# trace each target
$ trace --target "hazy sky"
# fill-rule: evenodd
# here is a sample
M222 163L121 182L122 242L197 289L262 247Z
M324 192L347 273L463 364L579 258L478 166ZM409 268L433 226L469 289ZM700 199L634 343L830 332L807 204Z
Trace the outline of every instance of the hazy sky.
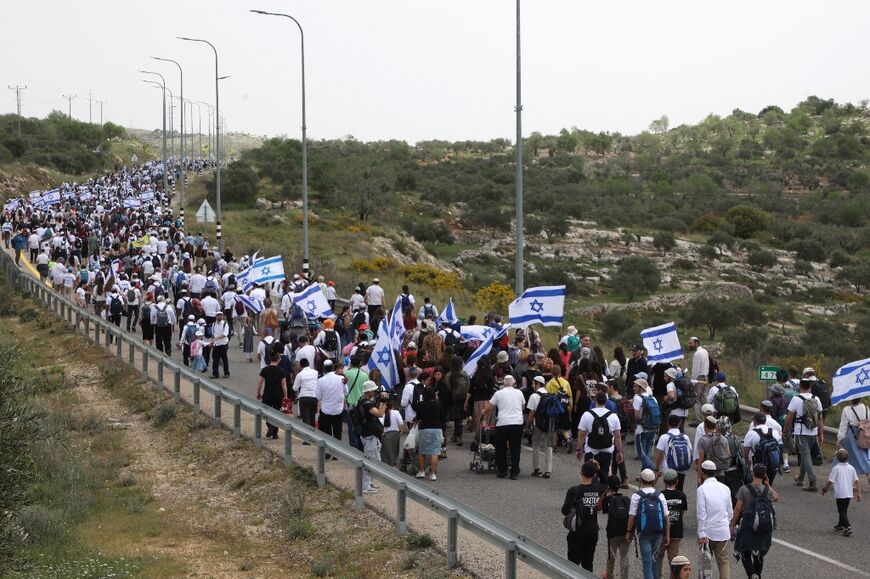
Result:
M163 71L177 95L178 75L174 65L148 60L149 54L177 59L185 69L185 97L214 102L214 61L209 46L175 40L181 35L211 39L220 53L220 73L232 77L221 82L221 106L228 128L258 134L300 136L301 119L299 34L291 20L249 14L251 8L291 13L305 26L309 139L351 136L364 140L396 138L408 140L513 138L515 91L515 3L511 0L155 0L144 2L95 0L1 0L0 19L5 25L0 41L0 112L15 112L15 97L6 85L24 85L23 114L42 117L52 109L68 110L63 94L78 94L72 105L74 118L88 120L88 93L107 101L103 118L129 127L160 127L160 93L140 81L139 68ZM664 113L674 125L697 122L710 113L727 114L735 108L756 112L770 103L788 109L810 94L856 103L870 95L870 82L864 64L870 51L870 3L862 0L819 1L637 1L523 0L523 78L524 132L554 133L565 126L636 134ZM99 119L99 105L93 104L94 121Z

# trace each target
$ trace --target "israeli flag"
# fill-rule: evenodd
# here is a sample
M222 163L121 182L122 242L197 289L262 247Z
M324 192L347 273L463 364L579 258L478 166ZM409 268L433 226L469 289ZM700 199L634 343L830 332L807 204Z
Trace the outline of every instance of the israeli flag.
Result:
M36 200L41 198L42 192L38 191L33 191L29 193L29 197L33 203L34 202L37 201Z
M93 196L91 192L87 191L85 191L79 195L79 200L83 202L90 200Z
M123 200L123 208L137 208L141 207L141 200L134 198L128 198Z
M832 380L832 393L831 400L832 404L838 404L842 402L865 396L870 392L870 358L850 363L838 369L835 373Z
M121 270L121 262L119 259L115 259L110 262L110 272L114 273L115 274L119 274Z
M59 189L52 189L54 190L44 192L41 196L41 198L43 205L52 205L61 201L61 193Z
M300 293L290 294L293 299L294 304L298 305L305 313L308 318L329 318L334 317L334 313L320 288L319 284L313 284ZM281 279L283 279L283 267L282 274Z
M677 332L676 324L672 322L643 330L640 334L642 338L644 346L648 352L647 359L651 365L660 362L666 362L683 358L683 354Z
M77 195L76 194L74 189L67 189L62 192L62 195L64 199L69 199L73 198Z
M401 295L397 297L390 319L390 329L392 346L396 350L401 350L402 341L406 332L403 319L402 310L402 297Z
M250 284L263 284L275 281L282 281L285 277L284 268L281 255L266 259L262 259L258 261L250 268L246 277Z
M139 197L141 201L148 201L154 199L155 195L155 194L153 190L145 190L147 191L142 192Z
M540 323L545 326L559 326L563 324L565 292L565 285L560 286L545 286L527 289L522 295L509 305L509 317L511 325L518 328L523 328L535 323Z
M437 319L439 325L446 322L452 327L458 323L459 323L459 318L456 316L454 306L453 299L451 298L446 306Z
M254 314L258 314L263 311L264 307L263 303L259 299L255 298L242 294L238 294L236 298L237 301L242 303L246 307L251 310Z
M467 340L472 340L483 341L493 336L495 330L487 326L479 325L465 325L460 327L460 335Z
M5 211L12 211L16 210L19 206L21 200L16 198L4 204L3 209Z
M382 320L379 328L377 341L369 359L368 366L369 370L378 369L381 373L382 378L381 383L387 391L392 391L395 386L399 383L394 351L392 347L392 340L390 330L386 320Z
M487 337L483 340L475 351L471 355L463 368L470 378L473 376L477 369L479 360L488 354L492 348L493 342L493 333L491 330Z

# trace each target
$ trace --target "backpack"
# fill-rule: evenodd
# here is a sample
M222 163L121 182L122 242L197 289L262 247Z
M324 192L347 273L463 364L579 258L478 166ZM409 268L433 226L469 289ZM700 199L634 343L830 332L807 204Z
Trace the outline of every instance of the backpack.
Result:
M672 434L667 434L668 438L667 451L667 467L678 472L684 472L688 471L692 463L692 454L689 449L689 441L685 434L674 435Z
M742 475L747 472L744 456L741 443L733 433L729 431L724 437L729 447L729 451L731 455L731 463L729 467L737 467L738 472Z
M684 378L676 380L674 384L677 397L676 402L676 407L680 409L692 409L695 405L697 401L697 397L694 385L688 380Z
M409 295L402 292L401 297L401 311L403 312L412 307L412 306Z
M734 417L739 409L738 396L732 388L726 385L719 385L713 401L715 411L721 416Z
M352 321L352 327L355 331L358 330L361 325L364 324L366 319L364 311L359 311L353 316ZM422 342L422 332L421 334L421 344Z
M661 415L659 406L657 400L652 396L642 396L642 404L641 425L644 429L644 431L653 431L659 428L661 421Z
M328 352L336 352L339 348L339 340L337 332L334 330L325 330L325 333L323 349Z
M772 473L776 472L780 465L781 459L781 454L779 445L769 428L765 434L759 427L753 430L759 435L760 439L753 450L753 464L762 464L766 466L768 472Z
M128 303L135 301L136 297L135 290L131 288L127 290L126 294Z
M444 340L445 342L445 346L453 346L457 345L460 341L455 331L450 329L445 332L445 336Z
M568 514L563 518L563 524L566 529L571 532L598 532L597 516L596 512L597 506L590 507L583 504L583 496L581 493L575 500Z
M808 398L801 396L802 400L802 408L803 412L801 417L798 420L806 429L814 429L818 427L818 422L820 411L813 395Z
M156 307L156 321L155 326L161 328L170 326L168 311L168 307L164 305L164 308Z
M613 446L614 442L612 433L608 421L608 417L614 413L608 410L605 414L601 415L590 410L593 415L593 421L587 439L587 443L590 448L594 450L601 450Z
M753 484L746 485L753 498L752 509L744 514L744 518L750 525L754 532L763 534L772 533L775 526L775 511L767 487L759 495Z
M188 345L192 344L195 339L195 335L197 331L197 327L195 324L187 326L185 332L184 336L184 340Z
M234 307L234 309L236 316L241 316L245 314L245 308L244 304L240 301L236 301Z
M727 439L720 434L716 433L709 435L711 439L710 449L708 458L716 464L717 471L723 471L731 467L732 461L732 456L730 446Z
M608 537L620 537L626 535L629 516L630 502L630 498L623 495L614 495L609 497L607 505L608 519L606 530Z
M176 291L180 291L186 279L186 277L183 271L178 271L175 277L175 283L174 283Z
M470 381L467 374L464 370L459 372L449 372L447 375L447 381L455 403L459 401L464 401L470 389Z
M263 357L264 361L267 365L271 364L274 346L276 340L272 336L268 336L261 341L265 344ZM271 342L266 341L269 337L273 338Z
M639 497L637 513L637 529L639 534L648 536L651 535L663 534L665 528L664 509L660 499L660 491L655 491L652 493L644 493L637 491L636 493Z
M773 409L772 416L780 426L784 426L784 420L788 412L788 403L783 395L778 397L770 397L769 399L773 404Z
M631 398L624 396L617 401L617 415L620 419L621 431L626 433L634 431L635 421L635 416Z
M425 304L427 305L424 305L424 317L433 316L434 318L435 313L435 309L433 305L429 304Z
M140 318L140 325L146 324L150 324L150 311L151 305L144 305L142 308Z
M121 315L123 308L122 300L118 297L113 297L110 301L109 308L110 314L114 316Z
M540 398L538 404L534 417L536 427L542 431L547 432L550 430L551 418L547 413L546 406L550 398L555 398L555 395L547 393L537 393Z
M824 381L817 379L812 382L811 391L813 395L819 398L822 406L822 410L827 410L831 405L831 397L830 390Z
M183 298L182 301L183 302L182 309L182 318L186 320L189 315L193 314L193 306L191 298Z
M865 417L863 420L859 418L857 413L854 407L850 407L858 423L857 427L850 425L850 429L855 437L859 448L864 449L870 449L870 420L865 406Z

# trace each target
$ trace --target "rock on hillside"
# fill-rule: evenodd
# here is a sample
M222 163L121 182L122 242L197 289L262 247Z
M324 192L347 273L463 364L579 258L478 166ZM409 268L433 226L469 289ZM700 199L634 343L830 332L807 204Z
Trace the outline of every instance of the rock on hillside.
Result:
M31 191L49 189L55 186L56 180L48 170L34 165L27 165L11 164L0 167L0 195L4 199L25 195Z

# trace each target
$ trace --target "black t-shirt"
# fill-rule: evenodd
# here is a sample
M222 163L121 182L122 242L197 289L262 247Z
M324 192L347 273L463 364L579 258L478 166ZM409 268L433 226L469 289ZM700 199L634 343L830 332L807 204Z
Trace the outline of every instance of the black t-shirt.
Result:
M273 406L277 403L279 407L283 400L283 390L280 382L287 377L284 370L276 365L268 365L261 370L259 375L264 379L264 385L262 395L262 400L264 404Z
M419 403L417 409L418 428L422 430L425 429L441 429L444 417L443 408L438 400L427 400Z
M684 492L677 489L670 490L666 489L661 493L665 498L668 505L670 521L670 537L673 539L679 539L683 538L683 512L688 509L687 498Z
M581 521L591 517L590 526L583 531L577 532L597 532L599 528L597 520L597 508L600 497L607 489L606 485L594 483L592 484L583 484L572 487L568 489L562 509L562 514L567 515L575 502L581 502L584 511L580 517Z

